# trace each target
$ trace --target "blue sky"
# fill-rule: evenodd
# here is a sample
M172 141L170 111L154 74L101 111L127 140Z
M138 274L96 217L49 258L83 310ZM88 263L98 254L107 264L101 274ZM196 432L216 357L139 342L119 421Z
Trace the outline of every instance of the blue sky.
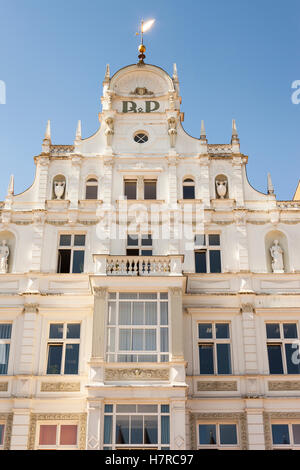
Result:
M47 120L52 119L52 143L57 144L72 144L78 119L82 120L83 138L93 134L98 127L98 114L106 63L110 63L112 73L124 66L136 62L138 39L135 34L140 19L156 18L156 24L145 37L147 52L146 62L160 66L172 74L172 62L177 63L182 99L182 110L185 114L184 127L189 134L199 138L201 119L204 119L209 143L229 143L231 136L231 120L236 118L242 152L249 156L248 175L251 185L261 191L266 191L267 171L271 172L277 198L283 200L292 198L300 176L300 106L292 103L292 81L300 79L300 2L296 0L183 0L152 0L144 3L134 0L84 0L0 0L0 79L6 83L6 105L0 105L0 200L5 197L10 174L15 174L15 192L21 192L33 183L35 168L32 156L39 154Z

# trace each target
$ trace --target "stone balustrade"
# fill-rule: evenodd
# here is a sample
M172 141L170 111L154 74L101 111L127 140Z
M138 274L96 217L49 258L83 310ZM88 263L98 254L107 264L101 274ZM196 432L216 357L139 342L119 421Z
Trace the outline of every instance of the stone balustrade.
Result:
M126 276L161 276L182 275L182 271L183 255L157 256L145 256L99 255L94 255L95 267L95 273L97 274L111 276L115 275Z

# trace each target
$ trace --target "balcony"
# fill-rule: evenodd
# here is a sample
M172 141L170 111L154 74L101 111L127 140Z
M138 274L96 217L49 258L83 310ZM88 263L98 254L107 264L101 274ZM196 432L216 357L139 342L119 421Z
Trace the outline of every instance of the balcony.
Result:
M182 271L183 255L157 256L133 256L111 255L113 256L96 254L93 256L95 264L95 274L106 276L141 276L145 277L150 276L182 276Z

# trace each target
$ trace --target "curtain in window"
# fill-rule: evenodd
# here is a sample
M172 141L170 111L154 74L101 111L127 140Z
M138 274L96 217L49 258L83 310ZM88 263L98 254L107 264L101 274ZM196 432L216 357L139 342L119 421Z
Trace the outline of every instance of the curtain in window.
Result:
M119 325L130 325L131 323L131 303L129 302L120 302L119 307Z
M77 443L77 425L61 425L60 442L61 445L76 445Z
M131 330L129 329L121 329L119 332L119 350L122 351L127 351L131 350Z
M0 339L10 339L11 337L11 329L12 325L10 324L0 324Z
M145 350L148 351L154 351L157 349L156 342L156 330L152 329L150 329L145 331Z
M8 344L0 344L0 374L7 374L8 361L10 345Z
M168 352L169 350L168 332L168 328L161 328L160 331L160 341L161 343L160 348L160 352Z
M112 442L112 416L105 416L104 419L104 444L111 444Z
M170 440L170 421L169 416L161 416L161 444L169 444Z

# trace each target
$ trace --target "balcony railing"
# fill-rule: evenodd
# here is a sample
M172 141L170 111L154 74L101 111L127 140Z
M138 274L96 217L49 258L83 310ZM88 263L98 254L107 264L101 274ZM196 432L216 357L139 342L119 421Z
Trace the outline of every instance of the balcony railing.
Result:
M95 273L102 275L113 276L117 275L122 276L163 276L182 275L182 271L183 255L157 256L122 256L116 255L114 256L94 254L95 268Z

